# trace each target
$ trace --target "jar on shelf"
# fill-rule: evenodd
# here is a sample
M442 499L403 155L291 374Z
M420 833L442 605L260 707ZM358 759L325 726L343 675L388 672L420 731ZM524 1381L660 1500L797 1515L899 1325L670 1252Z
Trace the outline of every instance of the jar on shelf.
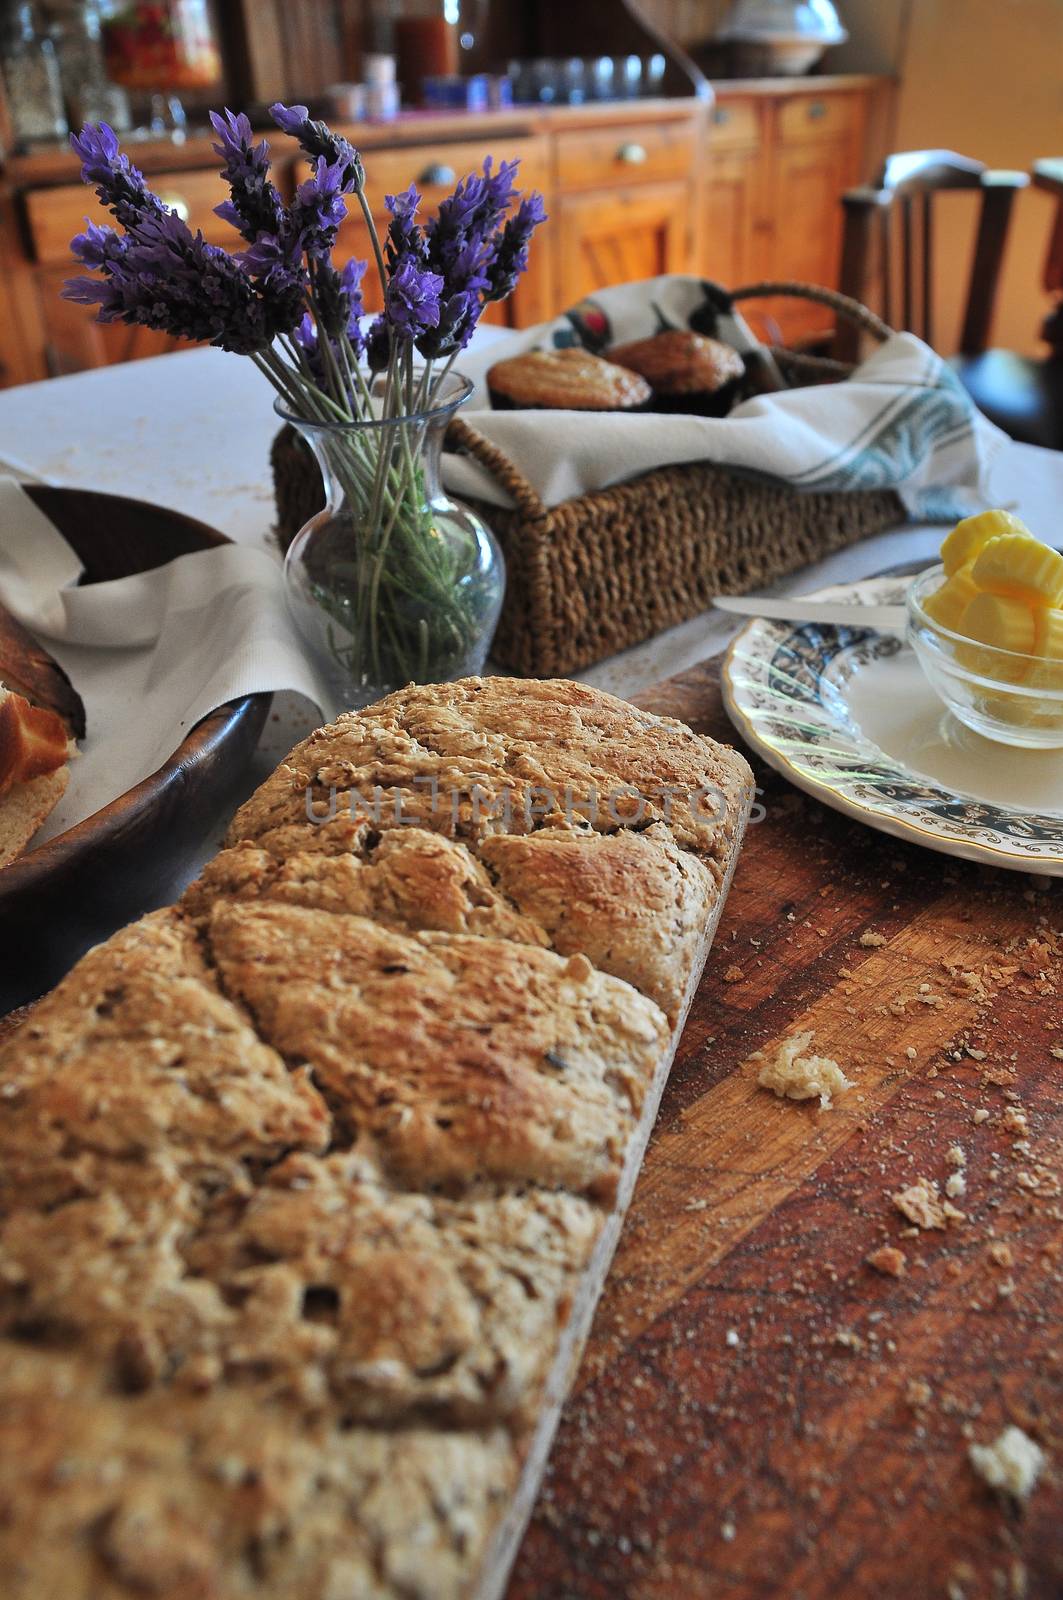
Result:
M217 83L221 74L221 63L206 0L109 0L102 27L106 66L112 81L133 92L180 94L187 91L209 89Z
M66 11L54 30L63 95L68 119L72 127L79 128L87 122L106 122L118 132L127 132L132 125L129 98L125 91L110 79L106 66L101 28L102 16L101 0L82 0L81 4Z
M69 131L64 110L59 66L54 45L35 0L24 0L7 10L2 38L3 70L10 118L15 139L20 144L64 138Z
M454 0L410 0L393 24L400 87L406 100L423 103L423 82L428 78L451 76L458 71L457 5Z

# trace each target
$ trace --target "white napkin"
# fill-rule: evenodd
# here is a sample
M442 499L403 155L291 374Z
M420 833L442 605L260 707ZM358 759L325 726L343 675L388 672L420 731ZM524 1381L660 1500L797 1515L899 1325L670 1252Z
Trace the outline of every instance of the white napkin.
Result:
M608 346L649 336L665 327L688 328L692 316L703 329L708 294L701 279L675 275L609 288L554 320L462 354L459 366L478 388L465 419L505 452L549 506L665 465L711 460L744 475L789 484L800 490L896 489L913 519L948 522L986 505L988 470L1006 436L975 409L947 364L913 334L896 334L872 353L847 382L791 390L747 400L723 419L665 415L534 410L494 412L487 408L486 373L494 363L530 349L582 344L608 357ZM451 454L444 458L444 478L452 492L506 506L509 499L485 470L469 458ZM725 340L736 340L731 319L718 330Z
M167 760L192 726L217 706L253 692L291 690L323 708L328 694L287 613L279 561L264 551L231 544L184 556L154 570L119 580L74 587L83 568L72 549L14 479L0 477L0 601L43 642L68 673L86 705L87 735L72 769L68 792L37 839L42 840L77 823L146 777Z

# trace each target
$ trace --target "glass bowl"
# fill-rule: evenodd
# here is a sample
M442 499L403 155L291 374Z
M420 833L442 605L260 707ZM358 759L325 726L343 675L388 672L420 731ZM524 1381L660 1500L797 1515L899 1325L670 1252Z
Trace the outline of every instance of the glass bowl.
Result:
M939 563L913 579L906 595L907 637L931 686L958 720L975 731L1000 743L1023 748L1063 748L1063 660L1014 653L971 640L942 626L923 610L923 602L940 587L946 574Z

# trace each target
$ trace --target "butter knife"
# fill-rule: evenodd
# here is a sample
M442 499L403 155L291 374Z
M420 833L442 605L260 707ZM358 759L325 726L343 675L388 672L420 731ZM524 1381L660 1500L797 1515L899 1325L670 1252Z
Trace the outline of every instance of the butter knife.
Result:
M904 634L906 630L906 609L899 605L846 603L799 597L758 598L754 597L719 596L713 602L717 609L737 616L794 622L871 629L877 631Z

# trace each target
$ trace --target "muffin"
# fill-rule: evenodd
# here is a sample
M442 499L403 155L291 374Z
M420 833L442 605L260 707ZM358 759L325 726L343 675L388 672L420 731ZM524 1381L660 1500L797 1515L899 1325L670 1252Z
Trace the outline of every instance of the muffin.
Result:
M649 382L653 391L652 409L673 413L679 412L722 417L730 409L745 370L742 358L736 350L720 341L686 330L667 330L645 339L614 347L608 353L609 359L639 374Z
M494 364L487 373L487 386L494 409L560 409L601 412L606 411L632 412L647 409L652 399L651 385L636 373L592 354L580 347L533 351Z

